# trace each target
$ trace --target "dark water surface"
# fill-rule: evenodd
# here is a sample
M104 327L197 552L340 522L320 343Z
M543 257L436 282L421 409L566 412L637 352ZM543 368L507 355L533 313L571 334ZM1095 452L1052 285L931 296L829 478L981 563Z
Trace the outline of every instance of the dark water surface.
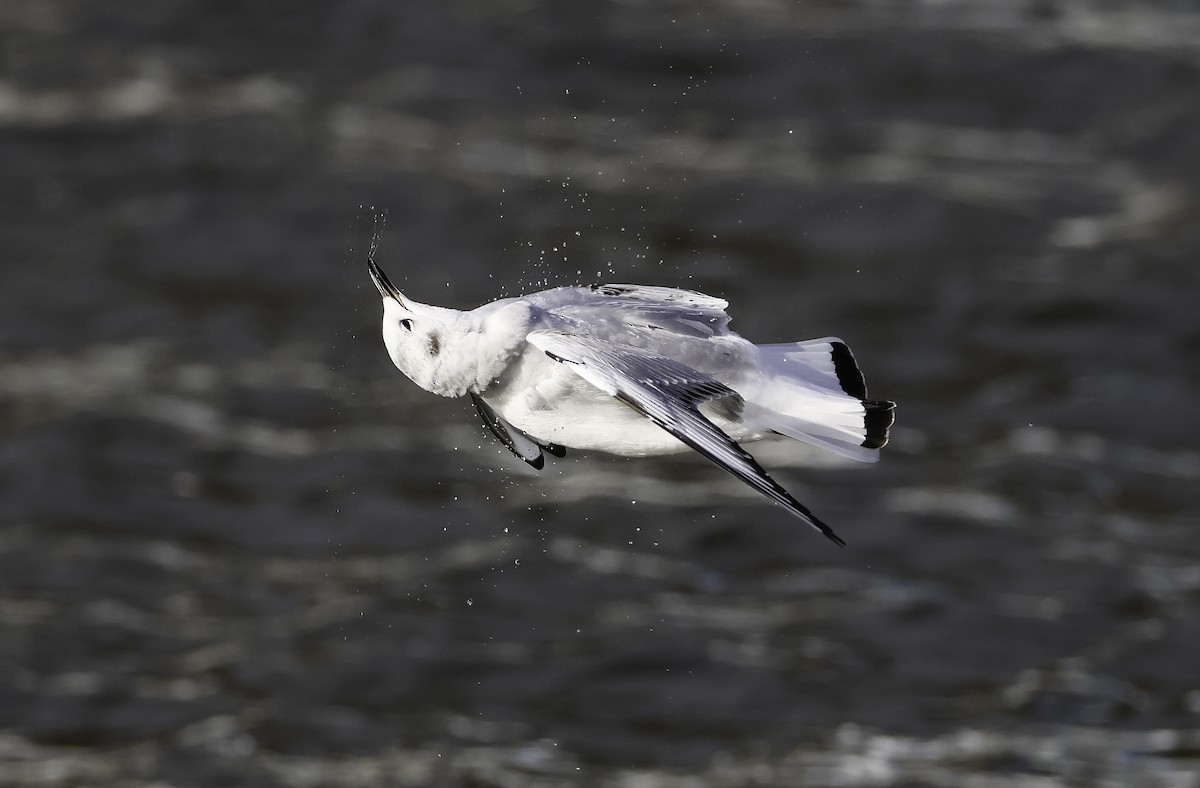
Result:
M1200 13L1184 2L565 2L261 2L4 0L0 23L0 786L1171 786L1200 786L1200 220ZM536 475L485 436L468 403L427 396L391 369L378 336L379 301L364 271L372 204L390 211L377 259L417 299L461 308L546 285L610 280L690 287L730 299L735 329L762 343L838 334L853 345L875 394L901 403L893 442L876 468L847 467L791 444L761 445L756 456L851 543L841 551L697 457L633 460L575 453Z

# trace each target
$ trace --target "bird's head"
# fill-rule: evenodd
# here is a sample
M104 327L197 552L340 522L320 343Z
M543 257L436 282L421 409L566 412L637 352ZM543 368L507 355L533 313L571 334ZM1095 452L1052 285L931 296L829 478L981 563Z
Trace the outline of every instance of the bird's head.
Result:
M409 299L396 288L373 260L368 259L369 273L383 300L382 334L388 354L397 368L424 389L442 395L457 396L463 393L452 379L459 376L454 364L447 364L445 351L454 338L462 313L457 310L422 304Z

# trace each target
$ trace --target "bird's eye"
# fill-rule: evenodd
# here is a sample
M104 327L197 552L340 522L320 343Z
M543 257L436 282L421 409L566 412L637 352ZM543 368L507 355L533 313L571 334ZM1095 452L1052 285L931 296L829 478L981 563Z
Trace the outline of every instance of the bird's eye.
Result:
M413 323L411 319L406 318L399 321L401 326L406 330L411 332Z

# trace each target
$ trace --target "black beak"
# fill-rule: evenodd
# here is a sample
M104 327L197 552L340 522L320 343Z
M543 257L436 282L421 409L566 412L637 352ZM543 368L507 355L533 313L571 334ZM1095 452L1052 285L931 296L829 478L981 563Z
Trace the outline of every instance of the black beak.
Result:
M381 294L385 298L392 298L403 304L403 298L400 292L390 281L384 273L373 260L369 258L367 263L369 272L373 282Z

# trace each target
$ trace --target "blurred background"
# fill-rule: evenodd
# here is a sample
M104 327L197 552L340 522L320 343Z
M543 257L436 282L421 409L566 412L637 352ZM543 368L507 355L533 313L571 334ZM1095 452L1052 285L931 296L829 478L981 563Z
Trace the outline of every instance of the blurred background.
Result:
M0 786L1200 786L1200 407L1200 259L1200 13L1191 2L1115 0L846 0L315 2L3 0L0 28ZM841 551L699 457L630 460L574 452L535 474L485 435L469 403L424 394L391 367L379 337L380 302L364 270L375 207L389 214L376 259L415 299L458 308L549 286L610 281L688 287L730 300L735 330L760 343L838 334L854 348L874 396L900 402L893 442L877 467L848 466L794 444L757 444L756 457L850 543Z

